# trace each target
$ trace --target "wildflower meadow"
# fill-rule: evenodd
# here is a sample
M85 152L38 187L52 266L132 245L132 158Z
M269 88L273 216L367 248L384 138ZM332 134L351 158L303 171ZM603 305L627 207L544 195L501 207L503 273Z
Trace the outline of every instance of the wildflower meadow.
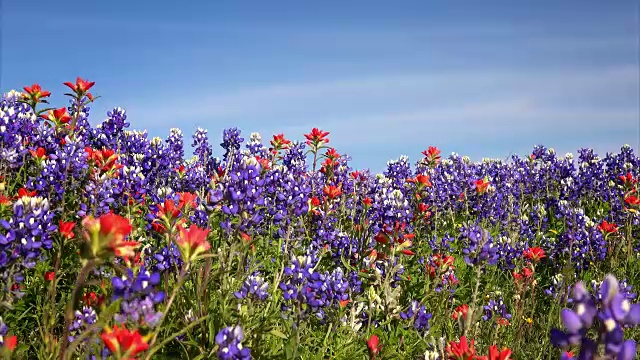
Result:
M59 87L67 90L68 104L49 105L50 93L37 84L3 94L0 105L0 353L7 359L399 359L458 360L603 359L630 360L638 357L640 310L636 292L640 284L640 202L639 188L640 159L627 144L616 153L598 154L586 147L566 156L539 145L530 153L504 160L473 161L456 154L446 156L430 144L439 134L425 134L425 150L413 164L404 156L388 162L382 175L349 166L350 158L332 146L330 132L315 127L306 134L247 135L232 127L223 131L220 146L212 146L207 130L198 129L190 140L178 129L170 129L165 140L131 128L125 110L117 107L106 114L90 114L95 83L80 78Z

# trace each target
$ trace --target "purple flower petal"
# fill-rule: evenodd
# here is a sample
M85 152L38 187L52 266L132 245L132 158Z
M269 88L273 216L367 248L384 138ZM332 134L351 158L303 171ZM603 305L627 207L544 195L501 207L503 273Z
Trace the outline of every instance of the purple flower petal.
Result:
M569 309L563 309L561 313L561 317L564 325L567 330L571 333L576 333L582 329L583 325L580 316L573 311Z
M626 320L627 320L627 324L634 326L640 324L640 304L632 304L631 307Z
M626 340L622 345L622 347L618 355L617 359L620 360L633 360L635 357L637 351L636 347L636 343L632 340Z

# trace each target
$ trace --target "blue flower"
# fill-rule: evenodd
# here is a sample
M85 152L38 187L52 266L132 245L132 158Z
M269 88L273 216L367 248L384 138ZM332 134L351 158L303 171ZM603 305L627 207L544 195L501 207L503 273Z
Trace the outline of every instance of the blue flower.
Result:
M217 334L215 338L216 344L220 347L217 353L218 359L225 360L244 360L251 359L250 349L243 346L242 342L244 339L244 333L242 329L239 325L224 328L219 332Z

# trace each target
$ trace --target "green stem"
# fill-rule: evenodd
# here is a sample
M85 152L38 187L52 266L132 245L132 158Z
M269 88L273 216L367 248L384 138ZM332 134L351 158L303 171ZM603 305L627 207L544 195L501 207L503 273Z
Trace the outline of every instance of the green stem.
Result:
M172 341L177 337L182 335L188 331L202 322L208 319L211 315L206 316L202 317L191 323L181 330L177 332L172 334L160 343L151 349L147 355L145 359L149 359L165 345Z
M172 305L183 283L186 278L186 275L188 271L190 263L186 263L179 276L177 283L176 283L166 307L163 312L163 314L159 322L157 323L152 340L149 344L149 347L152 347L156 341L159 333L161 329L161 325L166 318L170 308ZM149 357L146 358L149 359Z
M96 266L96 260L90 260L85 263L78 276L72 295L71 299L67 305L65 316L65 325L63 331L63 335L60 356L60 360L64 360L69 341L69 327L74 318L74 310L79 300L81 291L91 270Z

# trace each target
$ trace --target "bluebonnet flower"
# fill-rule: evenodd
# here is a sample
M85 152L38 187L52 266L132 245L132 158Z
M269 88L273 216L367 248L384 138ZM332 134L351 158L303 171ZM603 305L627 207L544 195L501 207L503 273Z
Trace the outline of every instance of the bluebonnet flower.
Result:
M23 157L27 152L24 143L25 140L37 133L38 121L36 116L30 106L19 101L21 97L20 92L12 91L3 95L0 99L0 157L5 165L12 169L16 169L23 165Z
M447 253L451 252L451 245L455 240L455 238L450 236L448 233L445 233L439 241L438 237L434 235L434 236L427 240L428 246L432 249L433 253Z
M637 294L633 292L633 285L630 285L626 279L619 282L619 293L623 295L628 301L632 301L636 299ZM591 287L591 291L595 296L597 301L603 301L603 294L597 290L602 286L603 282L599 282L593 279L590 283Z
M117 178L103 178L97 181L90 181L85 187L83 191L86 197L86 201L81 204L77 215L83 217L90 214L98 216L111 212L111 208L115 207L116 199L120 199L123 194L124 185L123 181Z
M134 275L133 270L127 268L127 274L117 277L112 277L112 284L114 289L113 300L123 298L120 307L120 313L116 314L115 320L121 323L128 321L144 324L153 327L162 318L162 313L155 310L155 306L164 300L164 292L155 290L155 286L159 284L160 280L160 273L150 273L144 266L139 269L138 273Z
M568 255L569 261L578 269L588 269L595 259L602 261L606 258L607 250L607 244L602 233L597 227L597 225L586 216L583 209L570 206L568 201L562 200L558 202L558 216L562 217L567 224L566 229L556 241L549 244L550 250L550 258L556 260L556 265L561 266L565 254Z
M43 162L41 172L28 180L26 186L43 194L50 194L50 201L61 201L65 193L77 192L81 190L81 181L74 181L72 180L84 178L87 174L88 167L86 154L82 143L69 141L65 145L59 146L55 146L48 154L48 158Z
M56 230L56 226L53 222L54 213L50 209L49 201L43 197L22 196L13 203L13 213L9 221L0 219L0 274L3 286L2 293L4 300L11 302L13 297L20 297L22 294L16 285L22 283L24 279L23 271L34 267L37 261L41 260L44 255L43 250L51 249L53 245L52 233Z
M97 322L97 315L94 309L88 306L83 306L82 310L76 310L74 314L74 319L69 328L69 342L72 343L76 338L90 329L90 326ZM91 337L84 339L78 346L76 351L82 354L87 354L85 358L89 360L96 360L96 356L93 353L93 347L90 341ZM110 355L109 349L105 347L102 347L101 352L101 358L104 359ZM94 338L94 345L99 345L101 342L99 338Z
M105 148L118 149L125 141L125 129L129 127L130 123L126 121L127 117L125 110L119 107L117 107L107 112L107 119L105 120L94 128L89 129L88 143L89 143L91 147L100 149Z
M546 295L550 296L556 299L560 299L561 301L566 300L569 296L571 289L571 287L566 280L564 275L560 273L552 276L551 280L552 282L550 286L544 291Z
M264 217L265 211L262 207L265 205L264 191L265 179L261 173L262 169L256 158L240 155L234 157L232 164L228 164L230 168L227 176L214 186L209 197L209 205L219 206L225 218L220 225L227 231L238 230L249 234L251 230L258 231Z
M488 303L488 304L483 307L484 313L482 317L483 320L488 321L496 316L499 318L496 320L503 319L510 320L512 316L508 311L507 307L503 300L502 296L497 296L496 299L491 298Z
M377 178L377 189L375 194L371 220L373 226L372 230L375 234L386 226L393 226L397 223L411 224L410 220L413 216L412 210L408 199L403 191L393 186L395 179L386 178L382 176Z
M80 104L85 104L79 107L78 99L73 98L69 99L69 105L67 108L69 115L73 118L75 118L74 138L86 142L90 134L91 128L90 124L88 120L91 108L89 106L89 97L85 96L79 99Z
M248 297L261 300L262 301L266 300L268 296L268 288L269 284L258 274L251 274L246 278L241 287L239 291L234 293L236 298L241 299Z
M336 305L341 301L349 300L349 281L344 275L342 268L335 268L331 273L327 272L323 273L314 270L318 260L315 254L311 253L304 256L292 257L290 266L285 267L284 276L279 286L283 293L283 297L285 301L294 302L299 302L309 305L307 311L315 314L318 318L323 319L325 315L324 308ZM283 309L287 309L286 304Z
M242 329L239 325L224 328L218 332L215 338L216 344L220 347L217 353L218 359L225 360L246 360L251 359L250 349L243 346L242 342L244 339L244 333Z
M209 143L206 129L198 128L193 136L193 141L192 146L194 149L194 154L197 158L196 163L195 161L196 166L201 168L204 170L205 178L210 178L215 170L215 163L212 156L213 154L213 149Z
M494 245L493 239L487 230L483 229L477 225L462 227L460 233L460 242L467 245L462 250L464 257L466 263L470 265L478 265L485 262L490 265L495 265L498 261L498 250Z
M165 156L167 157L168 165L172 171L173 170L177 169L183 164L184 152L184 146L183 135L180 129L176 128L171 128L169 137L166 140L166 151Z
M251 133L250 138L246 146L248 151L251 156L256 156L265 159L268 157L268 151L266 147L262 143L262 139L259 133Z
M94 324L97 320L97 315L94 309L88 306L83 306L82 311L76 310L74 314L74 319L69 328L70 331L69 336L69 342L73 342L76 337L84 332L88 329L90 325Z
M635 359L637 343L633 340L624 340L623 328L637 326L640 322L640 304L632 304L620 290L618 280L612 275L607 275L600 286L599 294L595 297L586 290L582 282L578 282L573 288L572 295L573 304L575 310L567 309L562 310L561 316L565 331L553 329L550 335L552 344L557 347L566 348L571 345L580 346L580 359L593 359L597 354L599 344L603 345L607 356L623 360ZM588 332L594 325L597 330L598 338L594 340L588 336Z
M401 312L400 317L405 320L412 320L414 329L421 332L427 332L430 328L429 321L432 317L432 313L427 313L425 306L420 304L417 300L413 300L410 306L406 312Z
M182 267L182 255L180 255L180 251L176 245L172 241L172 243L157 250L150 246L144 249L145 257L144 259L145 267L153 272L162 274L166 272L177 274Z
M241 145L244 140L241 136L240 130L236 128L231 128L223 130L223 141L220 145L222 146L225 151L223 158L226 161L228 161L231 154L236 154L240 149Z
M494 244L498 258L498 265L501 270L512 270L515 266L516 261L521 258L524 250L528 248L528 243L525 241L521 241L515 242L506 236L501 236L496 239L495 244Z
M386 178L391 180L394 188L398 189L404 187L406 180L412 177L412 170L410 165L408 161L408 157L404 155L398 159L387 162L387 168L383 174Z
M296 234L301 234L304 230L300 217L309 211L309 200L311 196L312 186L306 175L306 167L304 151L304 144L294 143L285 153L282 160L282 166L278 165L272 170L265 174L265 206L273 222L277 227L276 238L284 238L289 231L291 238L297 238Z

